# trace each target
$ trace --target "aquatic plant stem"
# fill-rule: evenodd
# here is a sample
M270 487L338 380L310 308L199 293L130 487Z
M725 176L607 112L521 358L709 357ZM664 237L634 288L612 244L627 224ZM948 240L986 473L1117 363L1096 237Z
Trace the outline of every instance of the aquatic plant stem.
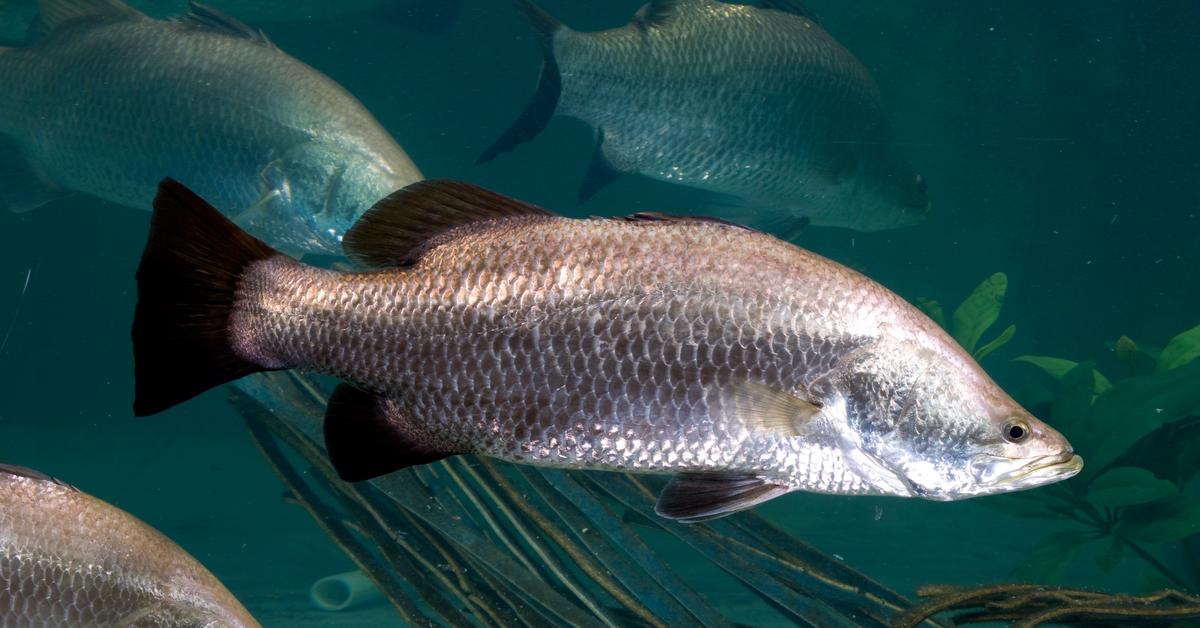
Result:
M463 464L463 471L476 482L532 550L568 590L573 594L602 622L614 628L618 626L586 591L570 575L544 545L537 540L515 514L490 486L484 482L471 467Z
M1190 590L1190 587L1178 576L1164 564L1135 542L1124 537L1120 537L1124 544L1142 559L1153 567L1177 586L1185 590Z

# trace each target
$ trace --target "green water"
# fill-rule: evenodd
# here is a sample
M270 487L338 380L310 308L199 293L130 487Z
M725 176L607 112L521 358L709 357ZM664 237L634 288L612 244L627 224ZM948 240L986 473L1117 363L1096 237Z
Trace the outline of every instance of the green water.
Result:
M909 300L933 297L951 309L983 278L1002 270L1010 282L1005 307L990 336L1011 323L1019 328L1012 341L982 361L987 371L1017 399L1048 382L1039 370L1012 360L1026 353L1090 360L1113 376L1124 368L1106 344L1123 335L1159 348L1177 333L1200 323L1200 116L1200 6L1193 2L887 2L808 0L826 29L863 61L878 82L905 153L929 182L932 218L918 227L875 233L810 228L795 242L864 272ZM306 595L312 580L354 567L301 509L282 500L283 490L219 390L148 420L132 417L133 370L129 334L134 302L134 270L146 238L149 214L79 195L26 214L0 216L0 325L14 324L0 355L0 460L45 470L141 517L180 543L224 581L266 626L379 626L399 624L386 605L334 616L310 608ZM450 33L422 35L361 14L318 23L299 21L260 23L278 46L339 81L368 107L429 177L460 178L576 216L673 209L693 198L667 185L628 175L577 209L574 195L593 147L591 132L577 121L556 117L536 140L490 164L475 166L475 157L522 111L536 80L541 57L528 29L504 1L468 0ZM906 595L925 582L976 584L1009 580L1043 534L1069 526L1064 520L1020 518L975 502L947 503L792 494L759 508L782 526ZM1145 587L1146 564L1128 556L1108 573L1095 564L1099 546L1085 549L1062 577L1065 584L1138 592ZM543 7L581 31L620 26L638 9L639 1L543 0ZM700 571L718 605L763 613L757 598L723 586L720 574ZM1195 588L1200 586L1179 542L1151 548ZM682 545L651 535L676 565L698 562Z

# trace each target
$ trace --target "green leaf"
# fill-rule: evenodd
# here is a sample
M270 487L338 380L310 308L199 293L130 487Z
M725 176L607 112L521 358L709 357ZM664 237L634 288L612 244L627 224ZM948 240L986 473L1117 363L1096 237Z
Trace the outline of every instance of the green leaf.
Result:
M1159 356L1158 367L1159 372L1170 370L1184 365L1200 357L1200 325L1174 336Z
M1116 528L1116 532L1123 537L1131 540L1155 543L1165 543L1179 541L1200 532L1200 500L1182 495L1176 495L1156 502L1137 506L1128 510Z
M918 298L915 303L918 308L941 327L945 328L946 324L944 312L942 307L938 301L932 299L922 298Z
M1091 362L1085 362L1077 365L1063 376L1056 391L1051 414L1053 425L1065 434L1075 444L1076 450L1083 453L1088 451L1084 445L1090 436L1094 439L1087 421L1095 396L1094 392L1095 372Z
M1110 470L1095 479L1088 487L1086 498L1092 504L1104 507L1124 507L1153 501L1178 493L1177 487L1170 481L1158 478L1148 470L1136 467L1118 467Z
M1003 305L1007 287L1007 276L1003 273L995 273L976 287L973 291L954 312L952 316L952 335L969 353L974 351L982 334L996 321Z
M992 352L1008 343L1014 336L1016 332L1016 325L1009 325L999 336L976 350L973 356L977 362L981 360L986 356Z
M1055 379L1060 380L1079 364L1069 360L1047 356L1022 355L1014 359L1014 361L1025 362L1038 367ZM1094 371L1095 385L1094 394L1101 394L1112 387L1110 380L1098 371Z
M1097 538L1096 532L1083 530L1064 530L1044 536L1031 551L1025 562L1013 571L1013 575L1019 579L1026 582L1052 584L1060 580L1067 566L1078 550L1086 543Z
M1126 451L1130 446L1162 425L1200 412L1200 360L1168 371L1123 379L1094 402L1087 420L1087 430L1082 434L1072 434L1072 438L1086 437L1079 449L1085 457L1085 477L1099 473Z
M1107 548L1102 554L1097 557L1097 565L1104 573L1109 573L1120 563L1124 556L1125 543L1120 537L1112 536Z

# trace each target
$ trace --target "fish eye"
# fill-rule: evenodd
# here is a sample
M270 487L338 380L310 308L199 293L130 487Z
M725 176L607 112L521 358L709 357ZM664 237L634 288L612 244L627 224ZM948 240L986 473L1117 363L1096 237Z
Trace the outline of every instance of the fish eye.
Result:
M1014 419L1007 422L1003 428L1003 435L1006 440L1013 443L1020 443L1027 439L1030 433L1030 429L1028 425L1024 420Z

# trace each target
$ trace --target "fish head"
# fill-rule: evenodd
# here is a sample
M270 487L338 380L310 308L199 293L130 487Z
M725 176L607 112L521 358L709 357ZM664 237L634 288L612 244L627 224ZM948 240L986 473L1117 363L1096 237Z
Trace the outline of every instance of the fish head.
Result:
M415 168L399 168L376 152L335 142L316 142L303 143L272 162L260 173L261 194L259 220L277 223L276 231L288 230L272 241L284 240L290 244L284 248L299 253L342 255L341 241L346 231L378 200L419 178Z
M1081 471L1083 463L1064 436L1032 415L999 388L953 340L939 333L933 348L925 341L891 342L857 364L845 380L846 417L856 446L861 449L859 472L882 493L945 501L1027 489L1067 479Z
M924 177L916 172L894 144L885 142L845 149L826 170L825 178L829 193L825 195L826 218L814 218L814 224L846 227L868 232L916 225L926 220L930 212L930 202L927 183Z

